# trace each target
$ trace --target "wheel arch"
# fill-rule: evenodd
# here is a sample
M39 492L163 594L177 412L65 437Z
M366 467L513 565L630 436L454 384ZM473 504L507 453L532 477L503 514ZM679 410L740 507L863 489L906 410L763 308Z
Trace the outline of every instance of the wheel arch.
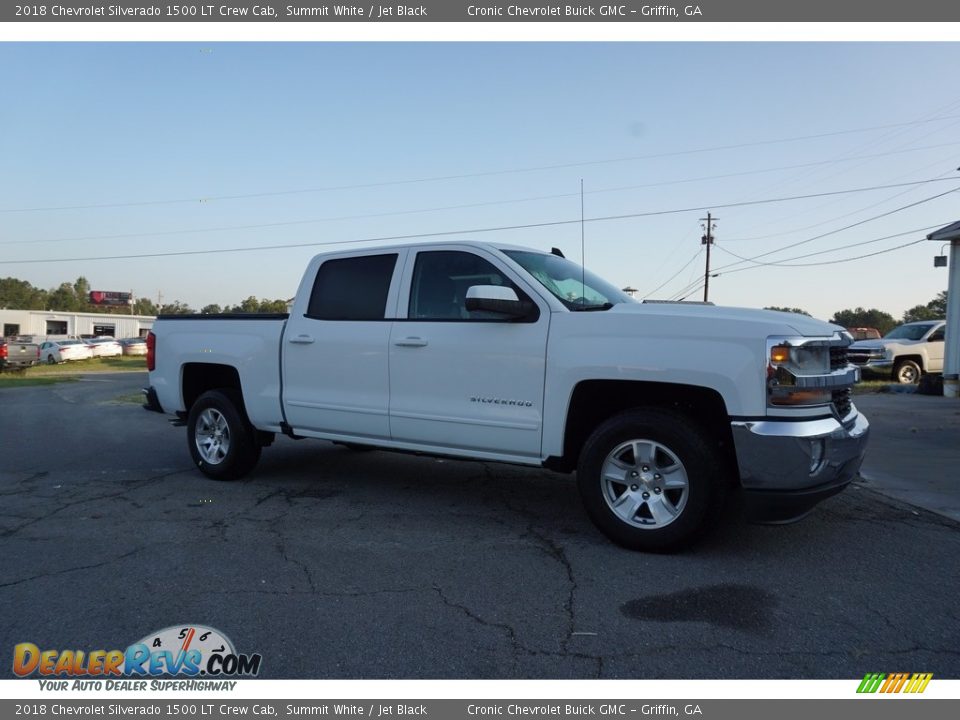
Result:
M563 456L549 459L546 464L553 469L569 472L576 467L584 445L594 430L611 417L628 410L640 408L663 408L681 412L702 426L709 434L711 441L717 443L735 466L735 456L729 415L724 401L719 392L710 388L681 384L623 380L586 380L578 383L573 389L568 407L564 430Z
M926 372L925 360L922 354L905 354L899 355L894 359L894 368L907 361L911 361L917 364L920 368L922 372Z
M224 389L235 390L242 401L242 388L238 370L232 366L223 364L191 363L185 363L181 370L181 391L184 411L188 413L195 402L204 393L210 390ZM237 408L245 413L244 407Z

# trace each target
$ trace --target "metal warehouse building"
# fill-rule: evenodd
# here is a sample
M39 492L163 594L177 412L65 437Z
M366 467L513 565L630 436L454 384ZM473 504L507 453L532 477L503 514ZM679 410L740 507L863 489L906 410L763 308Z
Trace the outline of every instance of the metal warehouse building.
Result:
M142 337L152 328L155 316L146 316L97 313L0 309L0 323L3 337L30 335L35 336L78 336L85 335L112 336L117 338Z

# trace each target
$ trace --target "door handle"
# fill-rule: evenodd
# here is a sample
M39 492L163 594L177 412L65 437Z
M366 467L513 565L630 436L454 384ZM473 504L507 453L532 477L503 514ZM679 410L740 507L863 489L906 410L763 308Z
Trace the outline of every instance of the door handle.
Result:
M394 344L399 347L424 347L428 345L428 341L418 337L409 337L395 341Z
M300 344L311 344L315 342L315 339L311 336L302 334L289 338L289 343Z

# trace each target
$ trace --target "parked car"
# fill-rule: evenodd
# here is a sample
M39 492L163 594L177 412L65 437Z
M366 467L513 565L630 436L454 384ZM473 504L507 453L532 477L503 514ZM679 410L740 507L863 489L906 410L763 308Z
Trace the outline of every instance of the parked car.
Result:
M40 345L40 361L51 365L62 362L89 359L93 357L93 351L83 340L68 339L64 340L48 341Z
M0 371L15 369L24 369L39 362L39 347L36 343L25 342L15 338L0 339Z
M945 320L932 320L908 323L894 328L881 339L856 342L850 346L848 353L849 361L867 371L892 372L891 380L903 384L911 384L919 382L922 373L943 372Z
M146 339L137 337L138 338L126 338L118 341L122 348L123 355L138 356L145 356L147 353L147 348Z
M91 349L94 357L110 357L122 355L122 346L112 337L104 336L90 339L84 341Z

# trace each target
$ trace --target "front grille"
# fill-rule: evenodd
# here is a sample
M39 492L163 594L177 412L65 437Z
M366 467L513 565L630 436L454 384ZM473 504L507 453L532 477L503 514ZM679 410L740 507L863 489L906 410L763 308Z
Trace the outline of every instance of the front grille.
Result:
M846 347L830 347L830 370L833 371L845 368L848 364L848 352Z
M832 404L840 418L845 418L850 412L852 408L852 388L839 389L832 392Z

